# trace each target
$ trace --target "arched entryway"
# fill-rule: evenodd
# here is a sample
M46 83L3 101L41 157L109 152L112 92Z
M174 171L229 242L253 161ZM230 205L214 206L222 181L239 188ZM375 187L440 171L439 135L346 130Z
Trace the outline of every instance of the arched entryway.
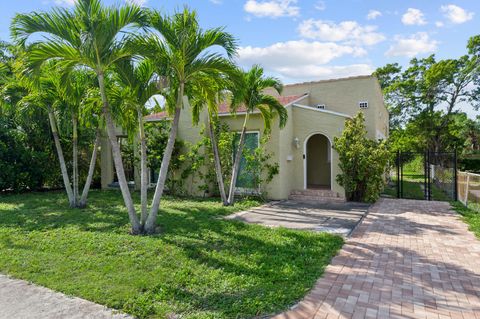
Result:
M305 142L305 160L304 185L305 189L331 189L331 144L329 139L324 135L320 133L309 135Z

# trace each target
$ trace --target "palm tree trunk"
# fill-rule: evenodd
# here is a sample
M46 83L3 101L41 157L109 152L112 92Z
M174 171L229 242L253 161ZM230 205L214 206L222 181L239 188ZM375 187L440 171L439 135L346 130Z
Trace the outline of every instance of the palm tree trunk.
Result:
M92 181L96 163L99 144L100 144L100 131L98 128L97 131L93 149L87 177L83 190L78 206L80 208L85 208L87 205L87 198Z
M67 193L68 198L70 207L74 207L74 200L73 193L69 178L61 145L59 138L58 131L53 111L49 108L48 112L49 120L56 148L59 161L65 189Z
M143 113L140 107L137 111L138 115L139 131L140 146L141 154L141 190L140 188L141 194L141 224L145 225L148 216L147 205L148 180L147 169L147 152L145 130L144 131Z
M218 185L221 198L222 201L224 206L228 206L228 200L226 196L221 164L219 152L214 129L213 124L209 114L208 119L208 121L210 137L214 156L214 161L217 180Z
M79 196L78 177L78 125L78 121L76 115L73 115L72 119L73 129L72 147L73 151L73 172L72 176L73 184L73 189L74 207L78 207Z
M245 116L245 118L240 138L239 145L238 145L236 154L233 166L232 171L231 181L229 189L229 194L228 201L229 205L233 205L234 203L234 195L235 187L239 171L242 156L245 140L246 131L246 127L248 120L249 115L248 112Z
M157 183L149 215L146 222L145 227L145 231L150 234L155 233L156 224L160 202L164 189L171 157L173 152L177 134L180 115L181 109L183 105L184 86L181 82L177 99L177 103L169 137L165 151L162 160L161 166Z
M108 102L104 80L104 74L100 72L97 73L100 91L103 105L102 110L106 123L107 133L112 147L112 151L116 172L125 205L127 209L132 229L132 234L139 234L143 232L136 212L126 178L119 144L116 135L114 123L110 112L110 108Z

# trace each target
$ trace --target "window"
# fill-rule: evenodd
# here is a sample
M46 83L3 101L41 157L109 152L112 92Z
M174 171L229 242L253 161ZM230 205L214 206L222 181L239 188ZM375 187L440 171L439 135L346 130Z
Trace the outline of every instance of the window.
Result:
M244 156L242 156L237 181L235 186L240 189L246 190L247 189L258 189L258 179L254 172L248 169L246 160ZM259 132L247 132L245 136L244 152L247 154L254 155L255 149L259 147ZM237 134L234 143L234 152L233 156L235 157L236 149L239 142L240 134Z
M358 104L361 109L365 109L368 108L368 101L360 101Z

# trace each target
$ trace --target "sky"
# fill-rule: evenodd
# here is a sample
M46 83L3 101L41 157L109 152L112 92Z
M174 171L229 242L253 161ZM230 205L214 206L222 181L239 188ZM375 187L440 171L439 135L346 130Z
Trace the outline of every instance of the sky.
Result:
M239 48L237 60L240 65L248 67L254 64L261 64L269 74L279 77L285 83L292 83L350 76L371 74L377 67L396 62L406 66L412 57L426 57L434 52L439 59L456 58L466 53L466 45L469 37L480 33L480 0L437 0L419 1L405 0L401 1L355 0L192 0L104 0L105 4L119 3L129 1L171 13L186 5L198 12L201 25L205 28L223 26L238 38ZM47 10L53 6L72 6L75 0L20 0L10 1L2 0L0 4L3 19L0 25L0 39L9 40L9 21L17 13ZM466 105L465 109L471 117L479 114Z

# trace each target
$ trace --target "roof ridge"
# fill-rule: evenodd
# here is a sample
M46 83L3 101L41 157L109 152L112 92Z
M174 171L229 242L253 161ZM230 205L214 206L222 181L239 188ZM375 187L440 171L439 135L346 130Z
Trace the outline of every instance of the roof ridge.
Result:
M354 76L338 78L324 79L325 80L307 81L303 82L288 84L284 85L284 87L287 87L301 85L309 84L324 83L340 81L352 80L359 79L375 78L375 76L373 75L357 75L359 76Z

